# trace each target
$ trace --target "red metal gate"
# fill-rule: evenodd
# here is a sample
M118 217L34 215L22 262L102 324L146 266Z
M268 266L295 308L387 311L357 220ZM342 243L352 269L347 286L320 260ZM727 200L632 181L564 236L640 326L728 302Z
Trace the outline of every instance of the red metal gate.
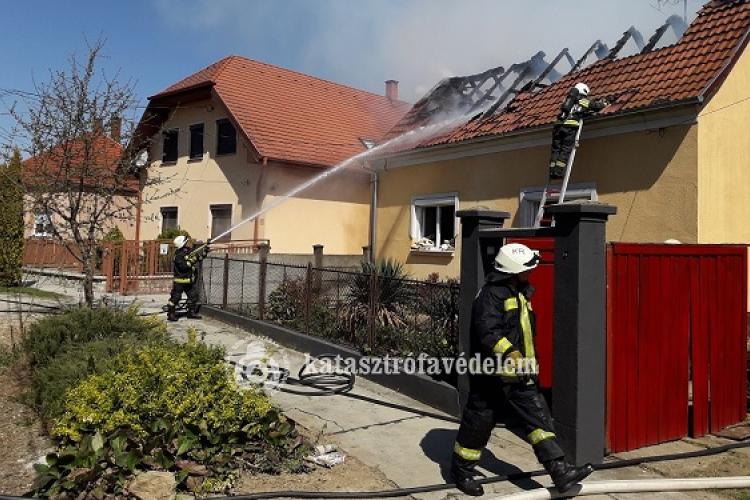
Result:
M551 389L552 385L553 329L554 291L554 238L515 238L508 239L507 243L515 242L524 244L533 249L540 251L542 261L529 279L535 290L532 301L537 320L537 334L535 339L536 349L540 372L539 386L544 389Z
M699 436L744 420L746 414L747 270L747 250L745 246L636 244L614 243L608 247L608 373L607 446L611 452L623 451L676 439L689 435Z

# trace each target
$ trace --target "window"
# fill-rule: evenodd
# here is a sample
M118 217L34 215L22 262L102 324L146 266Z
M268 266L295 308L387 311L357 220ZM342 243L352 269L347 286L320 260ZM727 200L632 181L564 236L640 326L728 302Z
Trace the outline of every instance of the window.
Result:
M231 226L232 209L231 205L211 205L210 209L212 222L211 229L211 239L212 241L218 236L227 231ZM231 233L221 236L220 240L231 240Z
M228 119L222 119L216 121L217 131L217 155L230 154L236 153L236 129Z
M178 229L178 207L163 207L160 209L162 222L161 232L163 233L167 230L172 229Z
M53 234L52 229L51 216L47 213L37 213L34 219L33 236L40 237L51 237Z
M202 159L204 152L204 124L201 124L190 125L190 159Z
M163 132L163 162L176 162L178 158L178 147L179 129L172 129Z
M412 250L433 251L447 251L452 252L455 248L455 240L457 225L455 216L458 205L458 199L456 194L435 195L416 197L412 198L411 228Z
M527 188L523 189L520 194L520 221L521 227L533 227L537 214L543 193L544 187L540 186L539 187ZM577 183L568 185L564 201L581 200L585 200L598 201L597 193L595 183ZM559 199L559 193L549 193L546 200L546 204L555 204Z

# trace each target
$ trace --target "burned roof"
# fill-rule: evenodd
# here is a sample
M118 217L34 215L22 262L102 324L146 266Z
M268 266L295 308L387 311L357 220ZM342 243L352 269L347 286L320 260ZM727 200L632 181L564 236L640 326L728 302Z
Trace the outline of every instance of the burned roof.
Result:
M701 100L711 95L726 76L746 45L750 26L750 0L713 0L704 5L693 22L675 44L656 49L657 43L669 26L680 29L674 15L645 43L632 28L624 33L623 37L611 50L597 40L582 58L573 64L567 73L556 78L552 70L559 71L561 59L572 60L565 50L545 68L541 67L539 54L528 61L515 65L506 71L501 68L490 70L491 76L498 86L479 97L471 93L472 83L481 79L478 75L444 80L414 106L410 112L388 133L382 142L387 142L407 132L443 121L449 123L449 127L437 127L437 132L406 143L399 142L393 147L383 146L381 153L391 153L505 134L547 125L555 121L560 105L569 89L581 80L591 88L592 96L606 96L615 102L601 114L605 115ZM638 54L618 59L617 55L624 43L633 38L641 50ZM598 60L585 67L582 60L596 53ZM462 109L456 105L466 100Z

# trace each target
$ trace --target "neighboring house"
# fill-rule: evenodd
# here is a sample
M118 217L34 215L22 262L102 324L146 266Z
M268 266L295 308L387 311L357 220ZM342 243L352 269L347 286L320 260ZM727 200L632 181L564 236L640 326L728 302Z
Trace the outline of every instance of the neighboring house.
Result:
M132 175L120 172L123 148L119 141L121 121L117 117L111 121L110 135L105 135L102 125L96 131L61 144L47 152L22 161L22 178L26 189L25 206L26 238L52 238L54 225L62 239L67 240L74 238L68 230L70 224L60 220L77 212L77 219L87 224L91 219L92 210L98 212L96 218L102 222L96 238L100 238L110 229L117 226L126 238L133 239L136 230L135 218L139 185L138 180Z
M437 271L442 278L459 276L459 248L453 248L451 239L460 232L456 211L480 206L511 213L507 226L531 227L547 177L552 126L564 97L577 82L585 82L591 89L591 96L617 97L613 105L585 123L566 199L590 199L617 206L619 212L607 222L608 241L656 242L674 238L684 243L750 243L750 93L750 54L745 50L750 32L750 1L718 1L707 3L676 44L654 50L653 42L636 55L617 59L616 51L582 69L577 68L548 85L529 84L511 98L482 115L475 98L473 111L463 109L459 119L437 133L387 145L372 166L378 173L377 215L375 255L403 261L417 278ZM387 136L388 140L424 125L444 101L454 106L473 88L454 79L445 82L417 104ZM431 239L426 246L416 244L423 238Z
M240 225L223 239L227 241L269 239L273 253L310 253L314 244L324 245L326 254L362 254L362 246L368 245L368 222L370 217L371 175L358 161L285 200L287 194L366 149L365 141L378 139L396 124L411 107L397 98L397 81L386 81L386 96L377 95L238 56L230 56L180 81L151 97L136 134L135 149L149 143L147 175L160 177L163 182L156 193L144 193L144 199L156 194L162 198L142 206L140 239L152 239L166 228L177 227L186 230L195 238L214 238L251 217L251 222ZM269 207L273 207L256 217L252 216Z

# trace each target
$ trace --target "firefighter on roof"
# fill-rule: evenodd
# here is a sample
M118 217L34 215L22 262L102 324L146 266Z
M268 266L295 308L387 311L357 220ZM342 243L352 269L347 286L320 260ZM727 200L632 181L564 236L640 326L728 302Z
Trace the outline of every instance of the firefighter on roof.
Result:
M610 104L605 98L589 99L589 87L583 83L578 83L568 93L562 105L553 129L551 157L549 166L550 170L549 179L562 179L569 159L575 144L575 139L582 119L586 116L600 111Z

